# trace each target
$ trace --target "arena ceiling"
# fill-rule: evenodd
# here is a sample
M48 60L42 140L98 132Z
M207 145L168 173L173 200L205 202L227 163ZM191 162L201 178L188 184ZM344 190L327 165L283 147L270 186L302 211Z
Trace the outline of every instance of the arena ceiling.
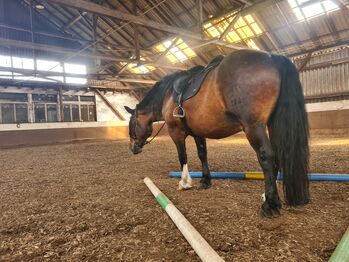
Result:
M218 54L225 54L244 48L253 48L290 56L303 55L304 62L317 50L340 45L349 45L349 0L264 0L260 1L240 0L186 0L182 1L172 0L74 0L16 0L10 1L0 0L0 46L2 51L23 52L34 49L37 56L56 56L68 61L82 60L89 64L88 71L91 84L108 85L118 88L138 88L149 87L155 81L167 74L180 69L186 69L199 64L205 65Z

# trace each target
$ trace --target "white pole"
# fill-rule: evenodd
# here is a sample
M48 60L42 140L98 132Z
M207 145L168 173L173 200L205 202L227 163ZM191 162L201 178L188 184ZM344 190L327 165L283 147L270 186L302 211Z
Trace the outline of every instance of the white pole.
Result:
M207 242L190 223L182 214L173 204L156 186L150 179L149 177L144 178L144 182L155 197L157 201L161 206L165 210L172 220L183 235L200 258L205 262L220 262L224 261Z

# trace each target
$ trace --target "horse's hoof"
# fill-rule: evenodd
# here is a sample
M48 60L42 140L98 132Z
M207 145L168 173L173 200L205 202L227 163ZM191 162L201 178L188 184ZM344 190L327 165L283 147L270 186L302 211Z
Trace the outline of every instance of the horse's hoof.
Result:
M203 178L200 180L200 185L204 185L203 186L208 188L212 186L212 184L210 180Z
M281 215L280 211L278 207L272 208L266 203L268 202L264 202L260 210L260 214L264 217L269 218L275 218L281 216Z
M194 187L190 184L192 183L189 184L189 183L186 184L179 182L178 189L180 191L192 189Z
M195 189L200 190L204 190L208 189L213 185L200 184L199 186L195 187Z

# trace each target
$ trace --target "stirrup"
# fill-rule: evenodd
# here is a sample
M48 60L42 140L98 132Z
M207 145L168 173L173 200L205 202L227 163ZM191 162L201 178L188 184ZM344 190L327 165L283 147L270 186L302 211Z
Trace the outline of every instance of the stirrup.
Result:
M184 118L185 116L185 111L182 106L178 105L173 111L173 117Z

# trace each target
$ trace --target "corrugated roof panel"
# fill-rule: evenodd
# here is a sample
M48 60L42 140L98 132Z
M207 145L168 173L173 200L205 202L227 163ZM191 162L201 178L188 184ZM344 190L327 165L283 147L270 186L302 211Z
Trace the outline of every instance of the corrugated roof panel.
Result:
M262 19L265 24L270 28L275 28L285 24L285 22L282 16L278 11L277 8L271 6L271 7L264 9L258 12L260 19Z
M291 44L296 44L297 42L297 41L293 36L286 28L284 28L277 30L273 31L273 33L279 40L282 45L283 46L287 46Z
M348 8L345 12L345 10L342 10L330 13L329 15L330 15L338 31L346 29L349 29L349 17L348 13L349 11Z
M329 17L325 15L322 17L317 17L310 20L309 19L309 23L314 32L319 36L325 35L331 33L331 30L329 24L331 22Z
M305 41L311 39L311 35L310 31L313 30L304 22L300 23L298 23L294 25L293 26L295 32L297 36L300 41Z

